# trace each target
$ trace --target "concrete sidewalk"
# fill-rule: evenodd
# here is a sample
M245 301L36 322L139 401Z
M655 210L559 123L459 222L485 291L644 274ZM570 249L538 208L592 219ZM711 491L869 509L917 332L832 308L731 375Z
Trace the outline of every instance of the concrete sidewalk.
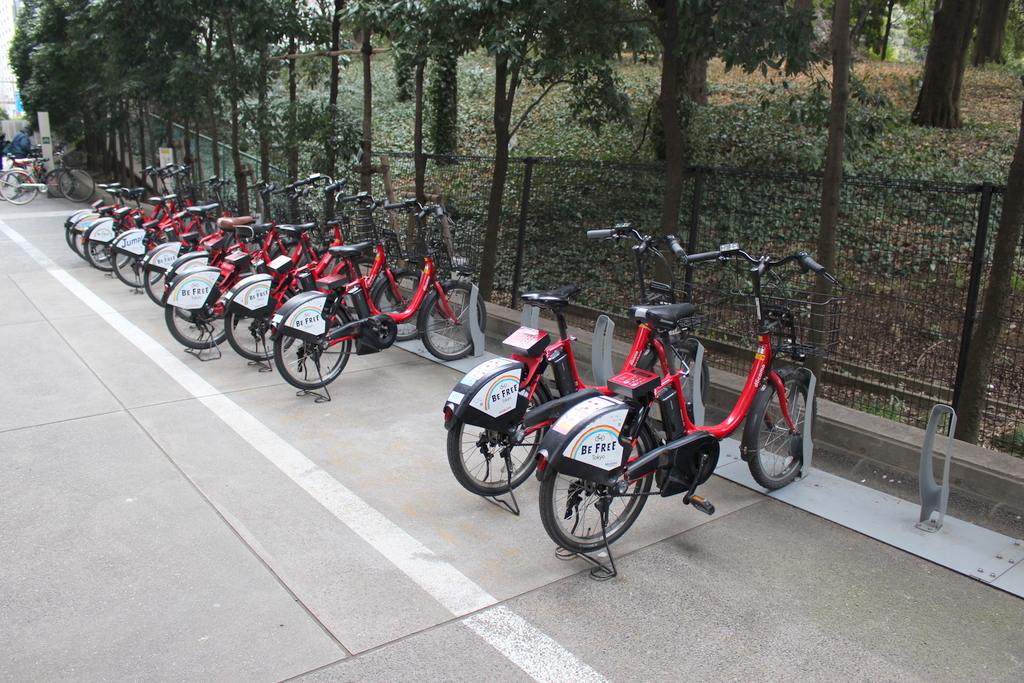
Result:
M281 681L640 681L697 678L708 681L1018 681L1024 678L1024 600L717 476L701 489L719 510L710 518L672 499L652 498L636 526L614 546L620 577L605 583L592 582L582 561L560 562L538 519L534 482L517 491L524 514L517 518L462 490L448 470L441 408L459 373L399 349L355 359L330 389L334 400L322 405L300 397L275 374L260 373L226 349L222 359L205 363L183 353L167 332L161 309L81 261L64 244L63 219L76 205L42 198L22 207L0 204L0 292L8 307L0 327L0 525L0 680Z

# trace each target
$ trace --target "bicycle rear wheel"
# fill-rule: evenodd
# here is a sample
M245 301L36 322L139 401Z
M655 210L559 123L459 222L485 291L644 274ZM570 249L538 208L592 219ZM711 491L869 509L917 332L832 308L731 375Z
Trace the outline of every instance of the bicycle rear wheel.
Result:
M351 339L345 339L325 349L317 342L308 342L280 333L274 341L273 350L274 363L283 378L290 384L298 389L308 391L323 388L339 376L346 365L352 352L353 344ZM340 309L328 329L349 323L350 317L344 309Z
M418 323L418 327L424 345L431 354L443 361L452 361L463 357L471 351L470 331L465 324L468 320L471 288L471 284L462 280L443 283L447 305L453 315L448 315L436 290L429 293L424 299ZM477 319L482 331L486 325L486 310L483 300L477 296Z
M447 436L447 451L450 468L461 485L469 491L479 496L496 496L516 488L527 480L536 467L536 452L547 429L540 429L525 436L522 442L511 445L509 435L467 424L459 418L454 418ZM546 386L540 382L527 410L548 401L552 398ZM509 448L510 474L501 453L505 447Z
M542 481L539 492L540 517L546 532L559 547L578 553L587 553L604 548L606 537L608 545L621 537L638 518L645 504L653 482L653 476L647 476L630 483L624 494L620 494L603 485L557 473ZM651 442L646 434L642 433L637 445L636 455L640 455L649 450ZM608 507L607 524L602 532L600 505L607 503Z
M205 306L200 309L183 309L173 306L165 306L165 321L169 331L174 339L186 347L198 350L208 349L218 345L225 340L224 323L223 319L215 314L210 306Z
M787 405L795 430L791 433L777 402L777 391L774 383L766 379L753 401L745 423L741 445L741 452L755 481L768 490L776 490L791 482L798 476L803 464L804 421L810 419L812 431L816 410L816 403L808 408L807 404L809 380L804 369L782 373Z
M111 252L111 260L114 274L118 279L129 287L138 288L142 287L143 283L143 275L141 257L127 254L120 254Z
M143 287L150 299L159 306L163 307L162 298L164 292L165 282L165 272L161 271L149 270L151 271L143 271L142 277L143 281Z
M78 203L87 201L94 194L95 186L93 179L86 171L79 169L63 169L58 178L58 186L60 191L68 200Z
M273 354L272 348L267 344L270 328L269 319L251 317L232 311L225 315L224 323L227 341L235 352L244 358L251 361L262 361L269 360Z
M85 259L94 267L105 272L109 272L113 269L112 254L109 243L98 242L91 240L86 240L84 247Z
M18 205L25 204L33 200L38 193L34 179L28 172L21 169L9 169L0 176L0 194L8 202Z

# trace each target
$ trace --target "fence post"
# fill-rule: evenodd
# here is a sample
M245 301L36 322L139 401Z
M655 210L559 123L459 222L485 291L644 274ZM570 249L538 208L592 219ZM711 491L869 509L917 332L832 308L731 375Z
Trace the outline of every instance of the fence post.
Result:
M706 175L708 168L704 166L697 166L693 168L695 175L691 205L687 243L686 249L688 254L696 253L699 234L699 220ZM688 301L692 301L692 288L694 267L687 263L685 279L685 290Z
M964 320L961 335L961 339L951 405L954 411L959 410L959 402L962 391L967 360L973 337L978 305L991 207L991 202L994 185L990 182L985 182L981 187L981 197L971 269Z
M524 159L526 165L524 177L518 229L516 254L512 285L512 296L510 306L514 310L519 299L521 279L521 273L524 254L525 239L532 175L532 169L536 159L532 157L528 157Z

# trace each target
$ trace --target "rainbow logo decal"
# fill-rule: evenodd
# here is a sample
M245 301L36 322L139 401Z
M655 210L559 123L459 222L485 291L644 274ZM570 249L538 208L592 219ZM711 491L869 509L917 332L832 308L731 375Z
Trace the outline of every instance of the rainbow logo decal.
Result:
M178 308L189 309L201 308L206 302L213 287L215 279L220 273L203 272L184 278L175 288L168 300L169 304Z
M257 282L246 288L241 294L243 294L240 300L236 299L237 301L250 310L256 310L265 307L270 297L271 288L268 282Z
M511 411L517 405L520 387L521 373L518 369L507 370L492 380L478 391L471 402L470 406L480 410L489 416L496 417Z
M326 329L326 322L322 315L322 307L325 299L319 299L314 303L300 308L291 314L285 322L285 326L307 333L317 335L322 334Z
M564 451L565 457L609 471L621 465L622 453L622 446L618 440L627 412L623 409L604 414L588 426L584 427Z

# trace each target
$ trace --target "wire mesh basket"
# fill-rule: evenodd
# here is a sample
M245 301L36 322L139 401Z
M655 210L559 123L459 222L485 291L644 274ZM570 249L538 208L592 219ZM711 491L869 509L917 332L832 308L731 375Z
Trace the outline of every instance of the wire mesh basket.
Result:
M457 229L441 207L429 207L426 211L416 215L415 233L405 258L412 260L421 259L427 256L431 256L439 275L451 273L453 277L470 275L477 268L473 258L477 251L475 241L470 235Z
M765 281L761 288L760 312L750 286L748 273L730 274L727 268L706 271L709 276L686 285L686 296L698 306L698 314L693 318L691 329L699 329L702 333L729 343L753 348L758 341L759 317L771 334L773 353L801 360L809 356L828 357L837 349L841 340L841 326L846 300L840 288L828 294L814 291L809 278L802 278L796 285L778 280Z

